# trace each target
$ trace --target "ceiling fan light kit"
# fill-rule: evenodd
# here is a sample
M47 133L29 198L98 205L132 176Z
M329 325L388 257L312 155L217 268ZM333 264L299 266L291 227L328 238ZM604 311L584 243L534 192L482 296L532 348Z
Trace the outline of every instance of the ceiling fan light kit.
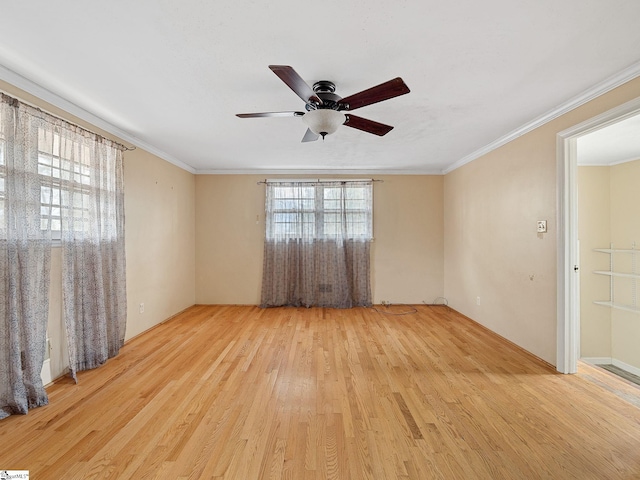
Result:
M307 125L312 132L325 138L325 136L336 132L340 125L344 124L347 120L345 114L337 110L323 109L317 109L307 112L302 118L303 122Z
M302 79L292 67L284 65L269 65L270 69L305 102L305 112L294 111L286 112L269 112L236 114L241 118L280 117L285 116L302 117L303 122L309 127L301 142L316 141L320 135L323 139L328 135L336 132L340 125L345 125L362 131L380 136L386 135L394 127L342 112L349 111L409 93L409 89L400 76L394 79L350 96L343 98L335 94L335 86L333 82L323 80L315 83L312 88Z

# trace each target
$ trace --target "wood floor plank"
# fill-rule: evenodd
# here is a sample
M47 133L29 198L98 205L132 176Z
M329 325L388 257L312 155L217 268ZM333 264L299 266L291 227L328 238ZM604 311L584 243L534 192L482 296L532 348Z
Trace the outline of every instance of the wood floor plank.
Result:
M581 364L578 375L559 375L548 365L447 307L418 306L407 315L390 315L392 309L357 308L348 310L222 306L196 306L126 343L120 355L98 369L80 373L78 385L65 378L48 387L50 405L0 421L0 469L28 469L34 479L78 478L251 479L385 479L640 478L640 388L597 368Z

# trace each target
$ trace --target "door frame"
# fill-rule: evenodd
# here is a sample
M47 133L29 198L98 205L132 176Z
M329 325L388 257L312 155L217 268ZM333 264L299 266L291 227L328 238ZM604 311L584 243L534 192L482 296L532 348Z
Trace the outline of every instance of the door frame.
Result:
M640 96L621 105L558 133L556 139L558 187L557 192L557 354L556 368L559 372L568 374L577 372L577 365L580 354L580 314L578 216L577 167L577 139L582 136L588 134L624 119L640 114Z

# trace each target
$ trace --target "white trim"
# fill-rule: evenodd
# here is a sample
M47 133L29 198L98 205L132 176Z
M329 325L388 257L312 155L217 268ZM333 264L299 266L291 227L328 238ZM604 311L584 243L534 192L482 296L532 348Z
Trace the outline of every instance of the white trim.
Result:
M434 170L430 169L420 170L389 170L365 169L361 170L333 169L322 170L318 169L308 170L295 169L289 170L282 170L237 169L229 170L223 169L199 169L194 172L199 175L203 175L207 174L212 175L240 175L244 174L259 175L353 175L442 175L445 173L441 170Z
M557 351L556 368L559 372L568 374L577 372L577 360L579 355L578 312L579 306L578 273L575 269L578 265L577 232L577 166L576 162L577 140L572 137L564 137L558 133L557 140L557 174L558 178L557 199L557 223L556 227L557 237Z
M615 366L627 372L637 376L640 376L640 368L633 366L621 361L614 358L613 358L611 363Z
M292 182L301 183L320 183L324 182L328 183L337 182L347 182L345 183L354 182L372 182L376 180L369 178L271 178L269 179L265 179L265 183L288 183Z
M170 163L195 175L196 170L192 167L133 135L108 122L71 102L0 64L0 79L7 82L16 87L87 122L134 145L163 159Z
M608 365L612 364L613 360L612 357L585 357L581 358L582 361L593 365Z
M557 192L557 240L558 244L557 269L557 371L564 373L575 373L577 369L577 360L579 353L579 303L578 276L574 269L579 257L577 234L577 159L576 148L577 138L623 119L640 113L640 97L639 97L558 133L557 138L557 171L558 177Z
M457 161L442 171L446 174L502 146L539 127L600 96L632 80L640 75L640 62L637 62L619 73L608 78L596 85L555 108L536 118Z
M625 160L621 160L612 162L609 163L609 166L615 166L639 160L640 158L636 157L632 158L630 158Z
M599 167L608 167L615 166L635 161L640 159L638 156L636 156L626 159L613 161L609 162L583 163L578 162L578 166L583 167L592 167L590 166Z

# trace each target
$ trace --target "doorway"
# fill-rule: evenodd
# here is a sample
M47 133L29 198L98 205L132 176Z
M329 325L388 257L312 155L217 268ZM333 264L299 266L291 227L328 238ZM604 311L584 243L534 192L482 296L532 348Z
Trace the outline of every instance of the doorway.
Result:
M578 240L578 139L640 114L640 97L559 133L557 137L558 195L558 269L557 354L557 370L563 373L577 373L577 361L580 357L580 254Z

